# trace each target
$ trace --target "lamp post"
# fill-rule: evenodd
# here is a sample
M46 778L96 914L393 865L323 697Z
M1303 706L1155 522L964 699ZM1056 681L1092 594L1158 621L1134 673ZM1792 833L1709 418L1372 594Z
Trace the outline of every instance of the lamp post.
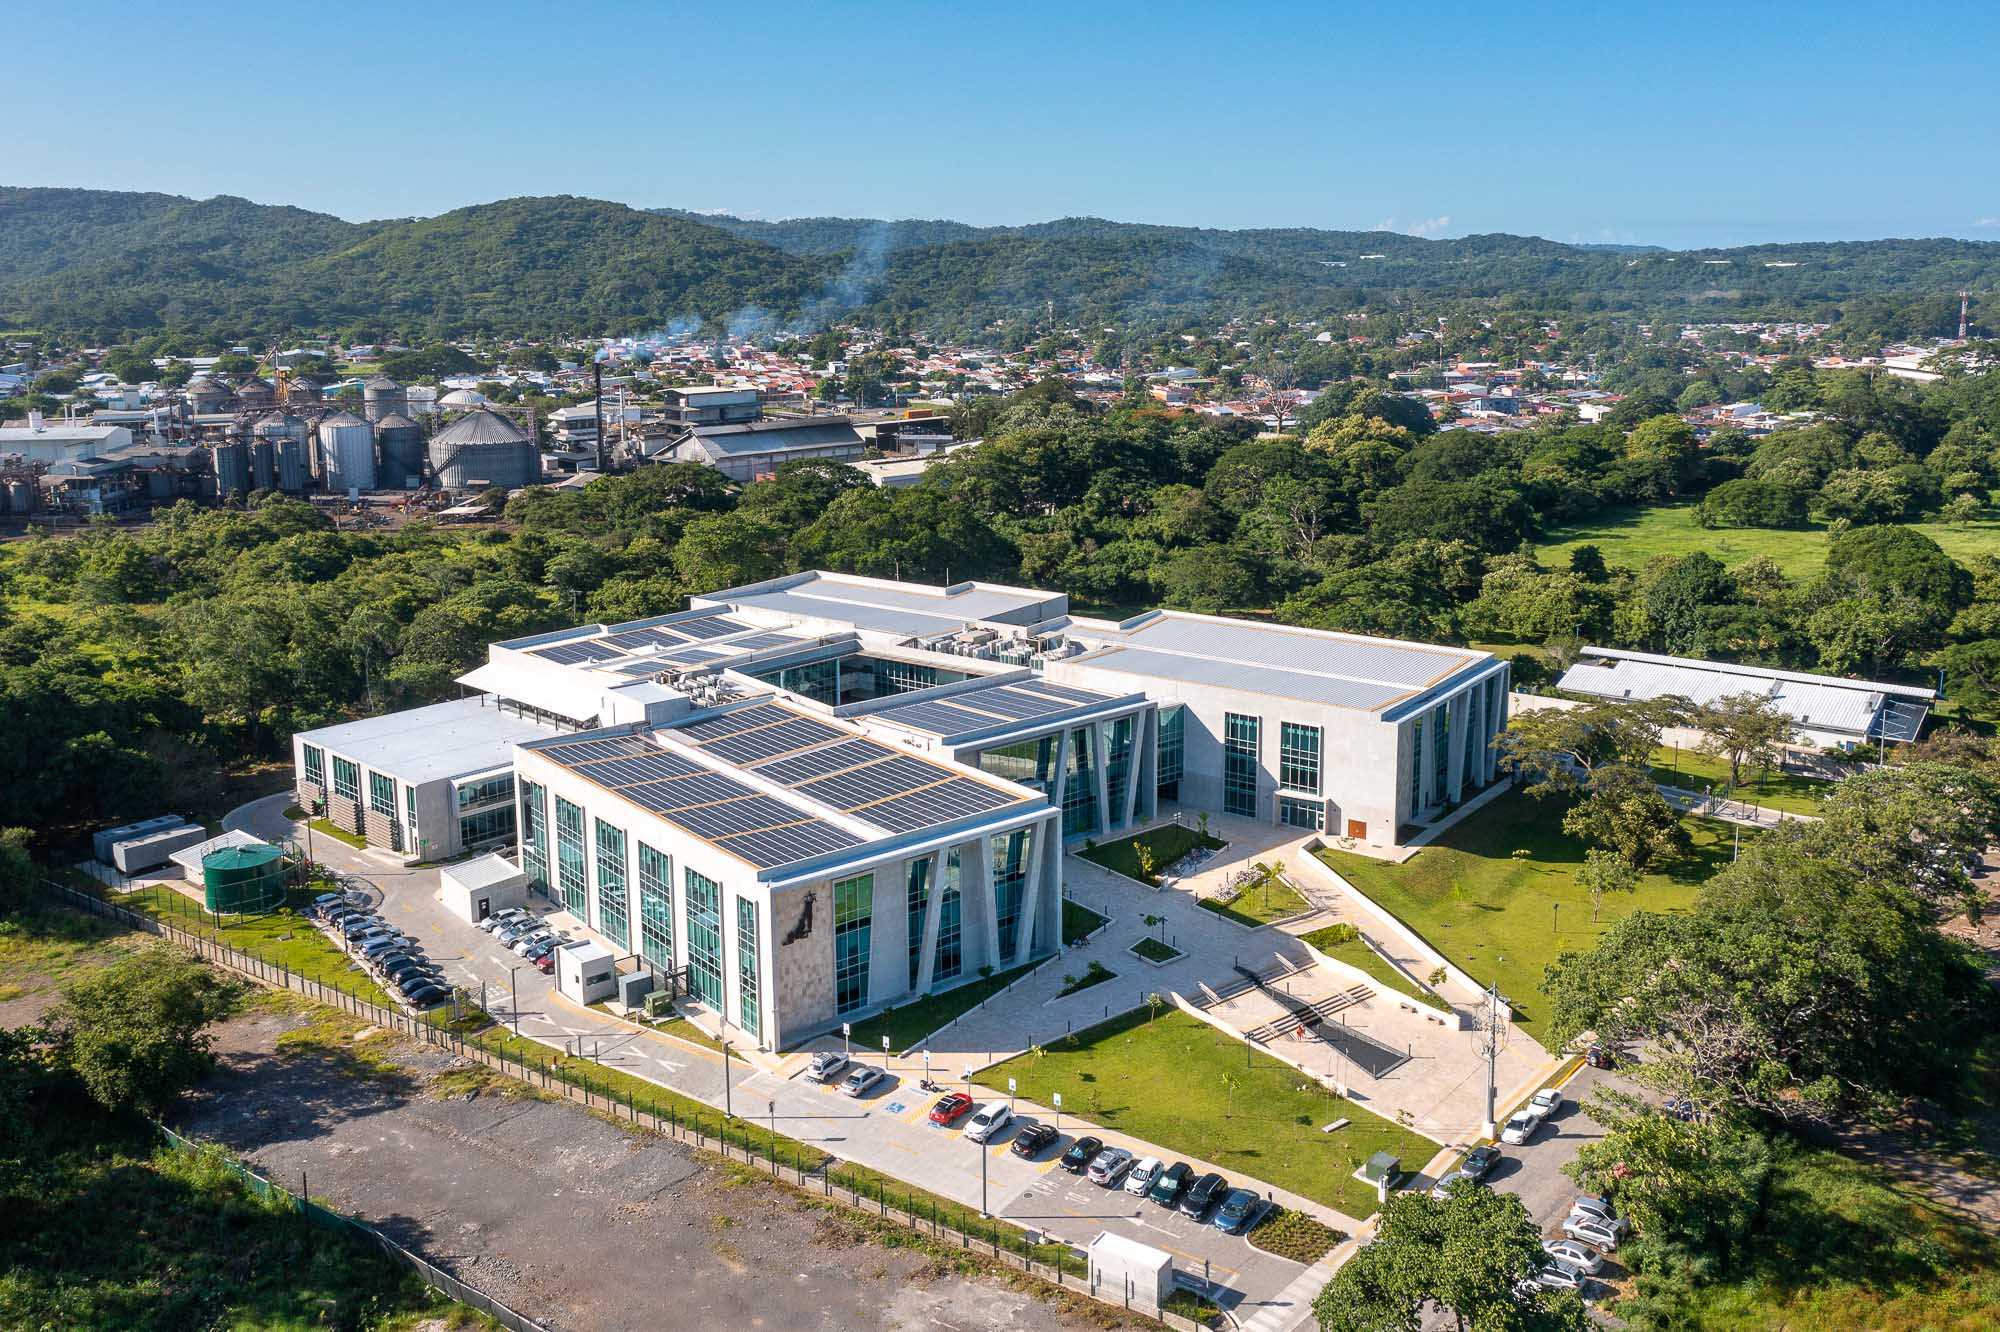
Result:
M981 1142L976 1145L981 1161L981 1202L980 1215L982 1219L987 1219L991 1216L988 1207L987 1154L985 1143Z
M844 1059L851 1060L851 1022L842 1022L843 1052Z
M516 982L518 966L509 966L510 982L510 1009L515 1038L519 1039L520 1035L519 1023L518 992Z
M731 1042L725 1037L721 1043L724 1060L725 1112L725 1118L733 1118L733 1110L731 1100L731 1088L730 1065Z
M927 1089L931 1083L931 1075L930 1052L927 1046L923 1051L924 1071L924 1083Z

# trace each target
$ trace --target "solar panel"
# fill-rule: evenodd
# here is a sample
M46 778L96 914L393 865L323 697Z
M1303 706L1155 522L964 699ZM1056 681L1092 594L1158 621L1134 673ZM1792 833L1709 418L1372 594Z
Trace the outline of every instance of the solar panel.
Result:
M998 713L1011 719L1023 719L1055 712L1069 710L1072 705L1064 701L1040 697L1027 691L1004 687L981 690L941 702Z
M753 769L761 776L787 786L821 777L859 765L894 756L896 751L875 741L855 738L786 758L766 762Z
M841 737L846 733L838 728L806 718L795 718L780 724L739 732L707 742L703 748L733 764L749 763Z
M698 744L760 726L771 725L794 718L797 714L769 704L758 704L679 727L677 732Z
M847 810L945 780L951 775L950 771L914 758L897 757L802 784L797 788L801 793L840 809Z
M760 868L782 865L859 845L860 839L833 825L820 820L810 821L734 836L715 843Z
M627 632L608 635L599 641L623 651L633 651L658 646L676 646L688 641L677 635L656 629L639 629Z
M1109 701L1112 696L1097 692L1037 679L1020 686L1070 702L1079 704Z
M657 660L683 665L687 665L722 659L729 654L715 649L696 646L690 646L661 652Z
M749 630L753 627L730 619L723 615L718 615L676 622L671 627L673 631L694 639L707 639Z
M598 640L588 640L583 642L559 644L548 647L531 650L530 654L558 664L577 664L582 662L610 660L622 655L617 649L606 647Z
M614 789L642 782L664 780L685 776L706 770L684 757L662 750L643 756L611 759L575 765L575 771L601 785Z
M726 646L731 648L752 651L776 646L805 643L809 640L782 633L768 632L733 641Z
M717 773L704 772L700 774L618 788L618 796L657 812L675 810L737 800L753 793L749 787ZM795 811L791 817L801 817Z
M657 747L640 737L633 735L622 735L550 746L537 751L551 761L567 767L598 760L632 756L657 752Z
M612 668L617 673L635 677L642 677L658 673L661 668L657 661L652 662L635 662L623 664Z
M814 817L773 797L757 794L734 800L666 811L661 816L712 842L738 834L808 821Z
M940 735L952 735L997 724L1005 718L984 715L941 701L927 701L874 713L872 717Z
M940 784L895 797L853 811L856 816L893 831L902 832L935 825L959 818L987 812L1015 802L1008 794L969 778L954 778Z

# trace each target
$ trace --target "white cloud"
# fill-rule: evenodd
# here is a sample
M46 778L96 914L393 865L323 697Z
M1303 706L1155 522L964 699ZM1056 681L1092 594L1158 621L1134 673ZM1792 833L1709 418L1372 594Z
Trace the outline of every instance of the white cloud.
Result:
M2000 216L1988 216L1978 219L1975 225L1982 228L1989 228L2000 227Z
M1394 216L1381 220L1371 230L1387 232L1395 232L1417 237L1433 236L1447 229L1452 221L1448 214L1402 224Z

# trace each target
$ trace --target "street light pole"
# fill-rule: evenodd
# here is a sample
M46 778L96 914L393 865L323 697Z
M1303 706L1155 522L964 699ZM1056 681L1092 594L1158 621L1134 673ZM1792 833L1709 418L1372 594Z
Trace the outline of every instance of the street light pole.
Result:
M731 1042L725 1037L721 1042L724 1061L725 1102L725 1118L733 1118L733 1110L731 1100L730 1056Z
M510 966L510 1007L514 1032L518 1040L520 1036L518 1000L518 994L516 982L517 966Z
M988 1207L987 1166L987 1151L984 1143L978 1143L977 1147L981 1162L981 1204L980 1215L982 1219L987 1219L990 1215Z

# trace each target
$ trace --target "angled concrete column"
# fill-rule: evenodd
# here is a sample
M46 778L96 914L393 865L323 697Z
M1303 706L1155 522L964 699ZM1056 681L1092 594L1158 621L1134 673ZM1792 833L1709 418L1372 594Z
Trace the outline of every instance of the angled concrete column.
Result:
M1056 756L1055 771L1051 780L1048 798L1051 804L1058 812L1059 818L1064 805L1072 738L1072 728L1065 726L1059 734Z
M927 992L932 984L940 922L944 852L938 849L929 855L924 917L918 977L914 990L919 994Z
M1103 835L1109 831L1112 818L1108 794L1108 778L1107 725L1101 720L1092 724L1091 772L1096 798L1097 816L1095 820L1099 835Z
M983 964L996 970L1000 967L997 921L997 898L994 890L993 865L993 837L983 836L961 848L962 902L968 887L974 889L974 899L981 904L977 911L978 923L985 949ZM968 874L965 863L968 850L976 862Z
M1460 690L1447 701L1450 719L1446 757L1446 792L1448 801L1457 801L1463 796L1465 737L1469 721L1469 703L1467 690Z
M1138 805L1137 796L1147 764L1142 764L1141 755L1151 752L1146 745L1148 738L1148 713L1137 713L1130 717L1130 748L1127 767L1127 781L1119 827L1129 829L1132 825Z
M1022 909L1016 925L1013 943L1013 956L1016 963L1025 959L1031 951L1034 928L1040 908L1043 862L1047 823L1043 821L1032 826L1028 831L1027 866Z

